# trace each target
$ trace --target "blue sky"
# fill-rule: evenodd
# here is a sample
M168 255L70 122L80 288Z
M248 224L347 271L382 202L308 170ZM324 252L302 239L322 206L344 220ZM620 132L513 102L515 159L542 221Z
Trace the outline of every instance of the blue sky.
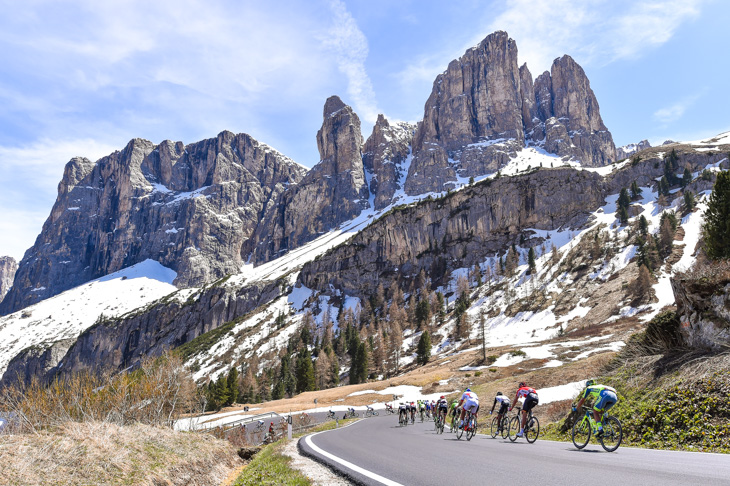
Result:
M618 146L647 138L652 142L697 139L730 130L728 29L730 2L719 0L582 0L508 1L350 0L266 1L128 0L122 1L0 0L0 220L0 254L20 258L33 242L50 211L65 162L77 154L94 160L126 145L131 138L140 137L157 143L167 139L189 143L214 136L224 129L247 133L309 167L318 161L315 137L321 123L325 98L336 93L360 115L365 138L379 112L394 120L419 121L434 79L453 60L494 30L506 30L517 43L521 63L526 61L534 77L549 67L554 58L568 53L582 65L597 96L604 120Z

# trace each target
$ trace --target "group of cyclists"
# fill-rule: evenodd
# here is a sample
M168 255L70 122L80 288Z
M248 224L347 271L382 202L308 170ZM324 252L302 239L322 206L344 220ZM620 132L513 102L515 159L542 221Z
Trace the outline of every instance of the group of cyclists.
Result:
M445 423L447 416L451 416L456 427L462 429L468 426L467 415L477 420L480 407L479 399L476 393L467 388L462 394L458 401L454 400L450 407L447 398L442 395L438 401L400 402L399 407L399 424L408 419L414 424L416 411L426 410L428 412L433 411L435 420L440 417ZM504 426L503 419L506 413L512 410L517 403L522 399L520 429L515 437L523 437L525 433L525 427L532 410L539 402L538 392L524 382L520 382L513 401L500 391L496 394L489 414L493 414L497 405L497 422L501 433ZM593 380L588 380L583 391L579 397L579 402L572 408L574 412L581 408L587 400L593 399L592 414L597 427L596 436L601 437L603 433L603 417L606 411L612 408L618 401L616 390L609 386L598 384Z

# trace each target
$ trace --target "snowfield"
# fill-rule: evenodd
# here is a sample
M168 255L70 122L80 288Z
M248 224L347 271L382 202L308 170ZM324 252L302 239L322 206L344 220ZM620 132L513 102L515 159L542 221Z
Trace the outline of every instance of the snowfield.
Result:
M0 376L4 374L11 359L21 351L31 346L43 347L58 340L74 338L94 324L100 316L109 317L120 316L157 300L178 290L172 283L178 274L155 261L148 260L84 284L14 313L0 318Z

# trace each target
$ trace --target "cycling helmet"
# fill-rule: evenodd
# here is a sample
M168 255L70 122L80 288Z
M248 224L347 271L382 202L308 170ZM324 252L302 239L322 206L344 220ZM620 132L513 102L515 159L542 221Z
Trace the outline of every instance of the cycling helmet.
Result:
M526 383L524 382L520 382L519 384L519 388L525 387L526 385Z
M496 395L498 396L502 396L503 395L501 391L499 393L498 391Z
M595 384L595 381L593 379L589 379L588 381L587 379L585 386L587 387L591 386Z
M445 396L441 395L443 396L440 396L440 399L445 399Z
M468 388L464 391L467 392L471 392L470 388Z

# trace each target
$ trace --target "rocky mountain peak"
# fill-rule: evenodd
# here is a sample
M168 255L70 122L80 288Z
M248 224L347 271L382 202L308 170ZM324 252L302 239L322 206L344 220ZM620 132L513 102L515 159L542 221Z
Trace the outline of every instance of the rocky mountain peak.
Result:
M423 122L419 126L414 139L414 156L405 190L410 194L442 190L459 177L477 176L492 173L503 167L524 147L530 145L540 146L550 153L575 159L588 166L601 166L615 160L615 147L611 136L601 119L598 104L584 71L569 55L554 60L550 72L543 73L534 82L527 65L517 66L517 45L503 30L489 35L477 46L466 51L462 57L449 63L447 70L436 78L431 94L425 106Z
M376 209L381 209L392 203L395 193L401 189L407 172L406 163L411 152L411 145L416 125L401 122L391 125L385 116L380 114L363 148L363 162L365 169L371 174L369 190L375 195L374 204Z
M17 269L17 262L14 258L7 256L2 256L0 259L0 302L1 302L12 286L15 273Z
M325 119L340 110L347 107L347 106L337 95L333 95L328 98L325 103L323 110L323 117Z
M616 159L619 160L627 158L641 151L651 148L651 143L647 140L643 140L638 143L634 143L619 147L617 147L616 152Z
M368 207L370 194L366 180L362 153L363 141L359 116L336 95L326 100L323 112L323 122L316 138L321 159L297 185L288 188L279 206L270 208L264 215L263 220L256 231L256 236L252 241L253 246L247 246L245 250L251 251L251 259L257 263L263 263L305 243L355 217L364 209Z

